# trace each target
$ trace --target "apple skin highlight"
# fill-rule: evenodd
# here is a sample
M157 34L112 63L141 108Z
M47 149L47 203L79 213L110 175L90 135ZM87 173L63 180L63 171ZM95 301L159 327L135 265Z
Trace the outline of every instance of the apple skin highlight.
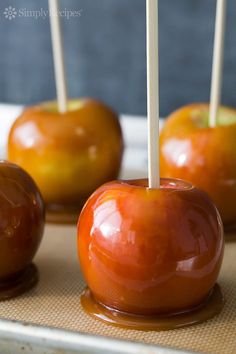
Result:
M140 315L171 314L187 311L201 304L210 293L216 282L222 262L224 248L223 227L218 211L207 195L186 182L172 179L161 179L161 189L147 189L147 180L125 181L117 181L106 184L101 187L89 198L81 213L78 224L78 253L83 274L95 300L107 307L128 313Z
M236 223L236 117L236 110L226 107L221 107L219 111L218 123L216 127L210 128L208 124L209 114L209 105L205 104L191 104L180 109L170 115L167 119L160 135L160 151L161 149L160 164L161 176L168 178L180 178L189 181L208 194L216 205L221 215L226 230L235 229Z

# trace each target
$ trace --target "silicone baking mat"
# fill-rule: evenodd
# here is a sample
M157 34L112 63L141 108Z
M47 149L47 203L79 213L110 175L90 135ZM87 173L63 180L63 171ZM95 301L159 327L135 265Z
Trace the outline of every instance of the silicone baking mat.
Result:
M236 354L236 348L236 243L232 242L227 243L223 267L219 280L226 298L226 304L224 310L218 317L203 324L183 329L165 332L144 332L132 330L124 330L106 325L91 318L83 312L80 303L80 294L85 286L80 271L76 251L76 228L71 226L61 226L47 225L41 247L35 261L40 271L40 281L37 287L27 294L16 299L0 303L0 317L13 320L29 322L35 324L105 336L121 339L160 345L192 351L218 354L216 353Z

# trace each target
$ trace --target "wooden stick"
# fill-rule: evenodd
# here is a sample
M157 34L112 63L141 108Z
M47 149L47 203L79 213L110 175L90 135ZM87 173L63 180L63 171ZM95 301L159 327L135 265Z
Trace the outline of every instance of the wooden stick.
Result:
M54 62L54 67L56 84L57 96L58 107L60 113L65 113L67 110L67 90L65 70L62 39L60 22L59 9L58 0L49 0L50 19L51 31L52 42Z
M160 188L159 144L159 72L158 49L158 0L146 0L146 9L147 43L147 104L148 126L148 153L149 165L148 170L149 188Z
M212 76L211 91L210 106L210 110L209 123L210 127L215 127L217 123L217 117L221 99L222 78L223 64L223 59L225 30L226 14L226 0L217 0L216 18L215 25L215 31L214 50L213 57Z

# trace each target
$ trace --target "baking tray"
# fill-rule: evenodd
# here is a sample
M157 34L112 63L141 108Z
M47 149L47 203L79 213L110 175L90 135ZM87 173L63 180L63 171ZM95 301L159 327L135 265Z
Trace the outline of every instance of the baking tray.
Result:
M147 354L185 353L190 352L222 354L236 354L236 242L227 242L226 247L224 261L219 280L226 298L226 304L222 313L214 319L202 324L178 330L163 332L145 332L133 330L126 330L109 326L93 319L82 310L80 303L80 295L85 285L80 270L77 257L76 234L76 226L64 226L47 224L44 237L35 261L40 272L40 282L33 290L16 299L0 303L0 353L8 354L29 353L58 353L140 353ZM146 173L142 171L125 171L124 177L129 176L133 178Z
M30 324L11 321L1 320L0 325L1 336L0 339L0 353L9 354L27 353L42 354L60 354L64 353L71 354L77 353L90 354L90 353L113 354L186 354L190 352L171 349L158 346L143 344L132 342L117 340L99 336L94 336L77 332L66 331L53 328L36 326Z

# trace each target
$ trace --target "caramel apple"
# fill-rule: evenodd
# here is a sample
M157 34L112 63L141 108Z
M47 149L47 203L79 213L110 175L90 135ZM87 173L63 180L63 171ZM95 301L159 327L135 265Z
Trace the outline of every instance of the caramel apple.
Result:
M160 161L161 169L161 173L162 177L182 178L189 181L209 194L216 205L222 217L226 230L235 229L236 223L236 118L236 110L226 107L221 107L219 110L217 125L213 128L209 127L209 106L206 104L193 104L184 107L171 114L167 120L161 133L160 141L161 151L161 157Z
M82 271L89 288L91 296L95 304L93 308L103 307L107 315L108 309L116 312L111 322L115 323L119 313L140 316L150 316L156 315L168 317L190 312L200 308L211 295L219 273L222 261L224 249L224 243L222 221L216 208L207 195L189 183L180 180L170 179L161 179L161 189L149 189L147 180L116 181L103 185L90 197L81 213L78 224L78 252ZM183 325L194 323L192 318L188 319ZM89 294L85 293L82 299L82 305ZM127 327L131 326L130 318ZM104 319L104 315L99 318Z
M117 177L121 164L123 149L123 143L121 129L117 115L109 108L100 102L90 99L69 100L67 113L59 114L56 103L48 102L28 109L17 119L10 132L8 147L8 158L22 167L33 177L41 192L46 204L47 210L53 221L65 222L77 220L78 213L88 196L98 187L102 184Z
M37 271L35 266L31 264L39 246L44 230L44 205L39 191L31 177L19 167L6 161L0 161L0 300L2 300L19 295L36 284L38 277Z

